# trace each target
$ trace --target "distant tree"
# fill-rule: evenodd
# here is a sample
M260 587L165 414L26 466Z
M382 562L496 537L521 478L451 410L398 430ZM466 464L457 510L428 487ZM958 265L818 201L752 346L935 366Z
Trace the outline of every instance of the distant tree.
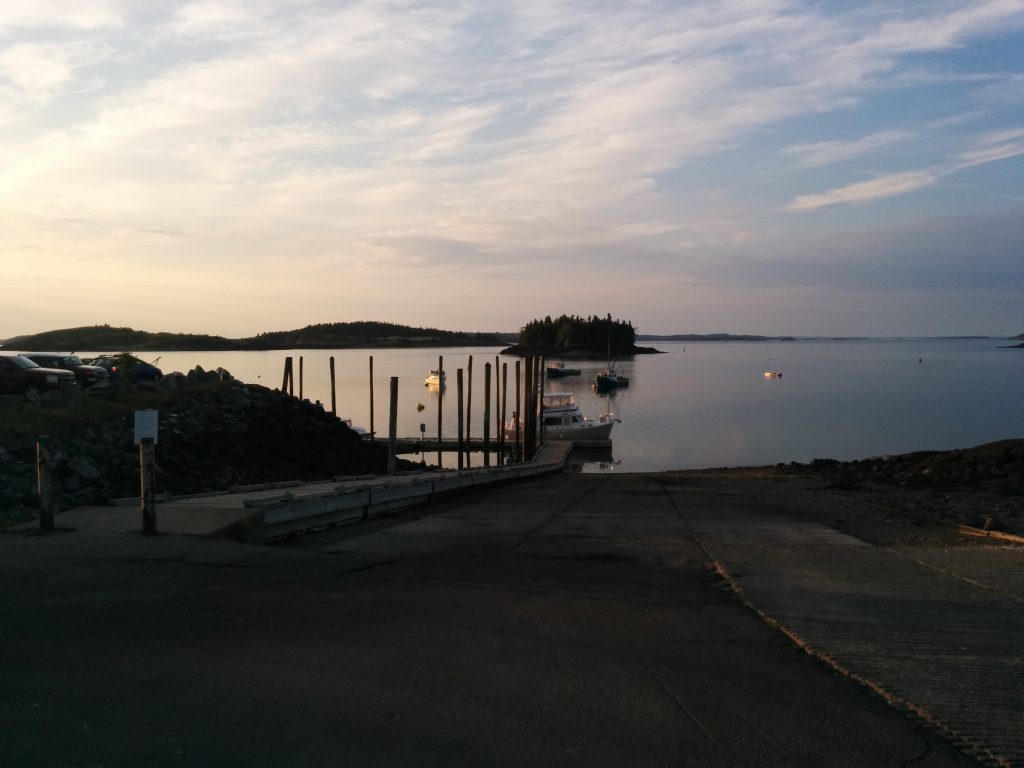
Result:
M547 316L542 320L532 320L520 329L519 349L529 354L543 353L548 354L580 350L599 351L606 350L612 354L626 354L632 351L635 343L636 332L631 322L612 319L609 313L606 318L589 317L585 320L580 317L563 315L556 319Z

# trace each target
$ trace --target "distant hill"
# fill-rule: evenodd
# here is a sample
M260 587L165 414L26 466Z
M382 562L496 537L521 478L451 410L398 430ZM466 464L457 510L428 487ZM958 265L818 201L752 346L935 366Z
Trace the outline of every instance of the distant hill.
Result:
M98 325L48 331L43 333L15 337L6 341L4 347L9 349L43 351L109 350L113 351L140 350L195 351L240 349L239 342L222 337L196 334L154 333L123 327L114 327L107 325Z
M744 342L755 341L793 341L795 337L787 336L773 336L751 335L720 333L712 334L686 334L664 335L641 335L636 338L641 341L687 341L691 342L708 341L740 341Z
M324 349L359 347L501 346L515 339L515 334L489 333L471 333L412 327L388 323L360 321L348 323L317 324L294 330L263 333L252 337L232 339L219 336L145 331L101 325L49 331L39 334L20 336L8 340L3 346L8 349L42 351L202 351L291 349L295 348Z

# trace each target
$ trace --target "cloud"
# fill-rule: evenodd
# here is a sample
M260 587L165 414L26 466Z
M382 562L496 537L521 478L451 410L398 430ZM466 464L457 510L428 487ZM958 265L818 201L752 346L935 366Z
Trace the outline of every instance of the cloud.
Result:
M871 153L883 148L911 139L916 135L914 131L893 129L874 133L854 140L843 141L836 140L795 145L785 148L783 153L794 157L800 165L807 167L817 167L855 158Z
M118 9L121 3L109 0L34 0L31 2L12 2L0 4L0 31L9 30L42 28L91 30L118 26L124 21Z
M791 211L810 211L837 204L860 204L918 191L937 183L940 179L970 167L1004 160L1024 154L1024 129L1008 129L984 135L975 140L972 146L960 152L944 164L930 169L882 175L868 181L854 183L829 190L823 193L796 196L785 208Z
M884 175L868 181L855 183L833 189L824 193L796 196L787 207L789 211L806 211L813 210L826 206L844 203L862 203L909 193L932 185L941 178L941 174L927 171L911 171L902 173Z

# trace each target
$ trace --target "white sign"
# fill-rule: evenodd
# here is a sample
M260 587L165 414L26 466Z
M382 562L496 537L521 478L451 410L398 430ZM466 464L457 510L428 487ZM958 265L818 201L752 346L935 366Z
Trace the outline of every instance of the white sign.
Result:
M134 429L134 441L135 445L139 445L144 438L151 438L156 445L158 442L158 418L159 412L156 410L149 409L135 411Z

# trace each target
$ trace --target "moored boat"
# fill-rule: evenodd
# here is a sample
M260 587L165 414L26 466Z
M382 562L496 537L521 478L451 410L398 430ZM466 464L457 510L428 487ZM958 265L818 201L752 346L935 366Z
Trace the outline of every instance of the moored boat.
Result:
M563 362L553 362L546 365L546 375L550 378L559 378L567 376L580 375L582 370L575 368L567 368Z
M594 387L600 391L606 391L628 386L629 384L629 379L614 370L614 366L598 372L595 376L594 381Z
M338 416L338 419L350 429L354 431L363 440L368 440L372 437L366 428L358 425L353 425L351 418L343 417Z
M603 440L610 439L610 435L615 423L620 422L610 412L595 418L583 416L573 394L569 392L544 392L542 401L541 421L544 439L553 440ZM506 424L505 435L507 440L515 440L515 421Z
M425 379L425 386L431 386L436 387L444 385L446 378L446 374L442 369L441 371L434 369L429 372Z

